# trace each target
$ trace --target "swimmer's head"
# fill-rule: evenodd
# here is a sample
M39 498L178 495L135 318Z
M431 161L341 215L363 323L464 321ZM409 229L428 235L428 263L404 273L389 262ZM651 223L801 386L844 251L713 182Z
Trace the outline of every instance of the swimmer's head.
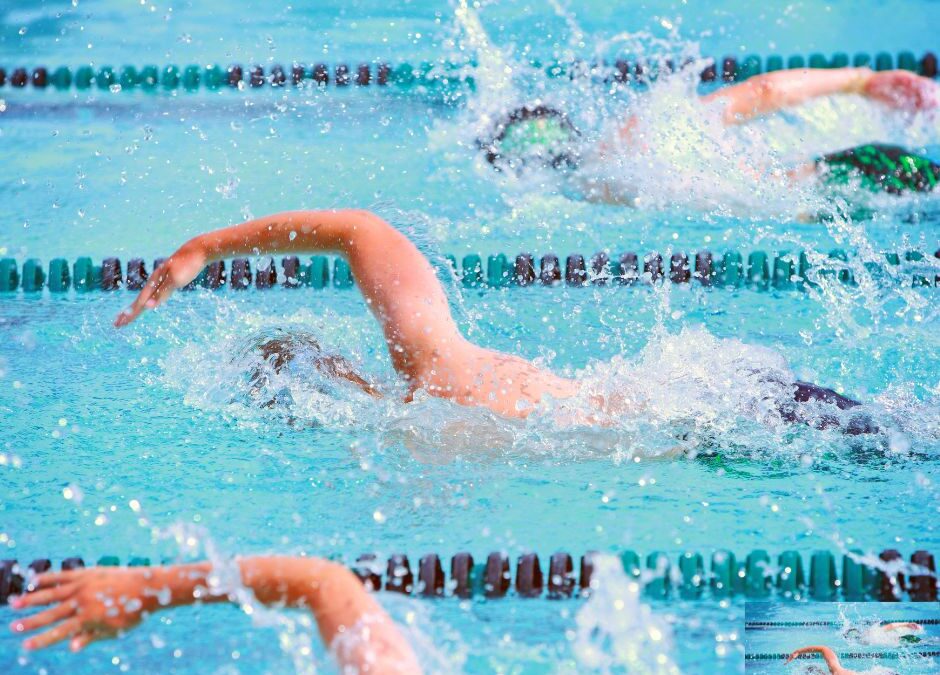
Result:
M899 641L902 643L907 643L914 644L919 643L922 641L920 637L910 634L904 634L899 637Z
M572 169L577 168L579 161L576 145L580 133L562 112L540 105L533 107L524 106L515 110L495 126L489 138L477 140L479 147L484 151L486 160L498 171L508 170L518 173L530 168Z
M846 640L859 641L862 639L862 632L860 629L852 627L845 630L843 635Z
M363 377L357 371L354 365L345 357L338 353L325 350L313 335L306 333L289 333L279 330L276 336L265 335L261 340L252 340L249 347L251 351L257 350L265 365L253 367L250 376L251 391L253 396L259 395L268 386L271 375L280 373L283 369L296 362L300 366L314 369L324 382L351 383L370 395L379 396L377 390ZM274 405L277 401L273 399L262 404L266 407Z

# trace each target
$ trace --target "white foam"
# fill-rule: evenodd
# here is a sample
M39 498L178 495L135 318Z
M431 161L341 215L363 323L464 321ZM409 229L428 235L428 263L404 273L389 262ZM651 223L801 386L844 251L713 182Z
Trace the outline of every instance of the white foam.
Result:
M574 655L582 668L604 673L624 671L641 675L647 674L672 675L681 672L673 659L674 641L671 627L653 612L650 606L640 601L640 584L626 575L619 560L612 556L597 556L594 560L591 595L577 613L575 620L576 635L573 646Z

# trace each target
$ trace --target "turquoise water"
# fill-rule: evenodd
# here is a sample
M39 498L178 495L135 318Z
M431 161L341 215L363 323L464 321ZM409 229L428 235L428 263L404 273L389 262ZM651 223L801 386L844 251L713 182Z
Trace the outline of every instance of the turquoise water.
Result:
M839 654L853 654L857 657L841 660L844 667L875 675L893 672L917 674L937 672L936 657L921 656L925 652L936 652L940 639L940 630L933 624L940 615L935 605L920 603L823 603L811 605L791 605L755 602L747 604L746 617L747 622L834 622L832 626L794 626L746 629L744 641L747 654L788 654L801 647L812 645L826 645ZM747 660L747 673L805 673L812 661L801 660L786 664L780 660ZM876 626L890 622L928 622L919 630L902 629L900 633L880 631ZM917 637L919 642L903 642L897 637L902 634Z
M649 401L650 418L621 420L605 431L561 427L549 412L518 424L436 400L376 402L294 372L280 382L294 402L262 411L247 396L245 344L271 329L307 330L352 359L387 392L398 391L379 332L355 290L189 293L121 333L109 325L130 294L0 295L0 414L6 432L0 448L0 541L7 559L148 555L155 560L218 552L336 554L351 562L362 551L442 554L539 551L544 566L554 550L701 552L798 549L935 550L940 542L938 291L869 281L858 264L860 284L790 292L662 287L471 290L442 275L461 327L475 341L532 358L602 389L629 389ZM897 142L940 156L937 119L902 120L860 100L826 100L718 137L681 77L654 87L643 99L534 78L496 96L482 72L480 89L453 97L389 89L171 94L2 91L0 193L4 198L0 255L18 257L157 257L205 229L286 208L372 207L409 233L435 261L444 254L648 250L846 248L863 253L939 247L936 199L875 200L874 217L821 223L800 218L830 198L816 190L745 181L737 166L771 158L787 165L861 141ZM181 7L82 2L75 8L38 3L0 11L0 61L7 63L244 62L452 59L469 39L446 3L410 3L399 9L365 3L304 9ZM600 3L580 6L573 18L591 46L624 31L648 31L678 48L661 21L682 18L680 39L700 41L702 54L927 49L929 3L801 5L756 13L743 4L711 10L670 3L621 7ZM593 139L633 108L650 115L654 157L627 158L620 167L640 191L638 208L594 205L571 199L556 177L509 181L482 165L471 143L480 114L549 88ZM575 627L584 603L510 600L482 604L383 598L433 672L582 672L590 669ZM7 633L0 633L0 671L88 670L280 672L297 666L297 640L272 638L311 632L273 617L267 627L228 607L170 613L124 638L75 657L58 650L26 657ZM754 411L774 387L748 371L788 372L856 397L889 432L868 440L757 418ZM674 661L688 673L742 672L742 601L653 605L654 615L673 627ZM478 16L493 45L511 52L551 32L564 54L572 29L551 7L510 3L481 7ZM625 641L641 629L637 623L616 637Z

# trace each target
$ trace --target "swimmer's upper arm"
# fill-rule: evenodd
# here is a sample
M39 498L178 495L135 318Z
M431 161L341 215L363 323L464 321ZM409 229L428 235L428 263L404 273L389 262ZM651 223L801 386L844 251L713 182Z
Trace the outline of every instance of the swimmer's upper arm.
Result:
M381 321L393 364L407 376L417 376L432 360L432 354L446 354L449 347L461 344L463 340L451 315L446 295L429 262L406 237L381 218L363 209L293 211L278 213L200 235L185 243L154 273L129 310L118 317L117 325L126 325L149 306L156 306L178 288L191 281L206 262L235 256L299 252L336 251L348 258L353 275L372 312Z
M464 341L452 317L446 295L431 264L404 235L378 216L364 211L350 213L350 230L348 238L342 243L342 251L348 259L354 277L371 310L382 324L391 357L397 369L414 376L435 352L441 352Z

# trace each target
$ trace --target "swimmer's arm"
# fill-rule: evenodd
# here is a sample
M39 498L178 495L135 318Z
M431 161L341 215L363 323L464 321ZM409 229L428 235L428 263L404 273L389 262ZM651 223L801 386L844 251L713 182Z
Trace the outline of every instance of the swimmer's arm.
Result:
M165 608L200 603L238 600L228 593L212 593L212 565L205 563L147 568L93 568L40 575L34 585L35 591L10 600L14 609L54 605L40 613L13 622L11 628L18 633L49 628L24 642L26 649L39 649L67 639L73 651L80 650L93 641L112 636L138 625L146 615ZM368 643L350 645L350 649L336 649L341 667L351 666L360 671L374 655L386 666L381 672L418 672L415 655L392 621L355 576L341 565L320 559L291 557L255 557L238 560L238 566L242 582L262 604L308 608L316 619L322 639L329 645L361 621L368 621L370 636Z
M350 209L284 212L197 236L182 246L151 276L133 304L115 320L115 326L131 323L142 311L158 306L176 289L188 284L208 262L233 256L332 251L343 254L348 260L354 277L372 312L382 324L393 363L405 376L414 376L430 359L430 353L445 353L449 347L462 344L463 340L452 318L446 296L429 262L405 236L379 217L366 211Z
M837 69L803 69L772 72L753 77L740 84L725 88L702 98L706 102L721 100L725 102L724 123L731 125L800 104L815 98L837 94L858 94L898 110L913 112L936 108L940 103L940 87L932 80L907 71L899 70L875 72L868 68L841 68Z
M836 654L832 649L826 646L808 646L796 650L790 655L786 662L789 663L801 655L806 654L817 653L822 656L833 675L847 675L852 671L848 671L842 667Z
M908 630L918 631L922 630L922 626L920 624L913 622L893 622L884 624L880 626L885 631Z
M804 69L779 71L755 76L741 83L721 89L701 98L706 103L717 100L722 100L725 104L723 117L725 124L732 125L803 103L812 99L835 94L862 93L873 72L867 68L842 68L838 69Z

